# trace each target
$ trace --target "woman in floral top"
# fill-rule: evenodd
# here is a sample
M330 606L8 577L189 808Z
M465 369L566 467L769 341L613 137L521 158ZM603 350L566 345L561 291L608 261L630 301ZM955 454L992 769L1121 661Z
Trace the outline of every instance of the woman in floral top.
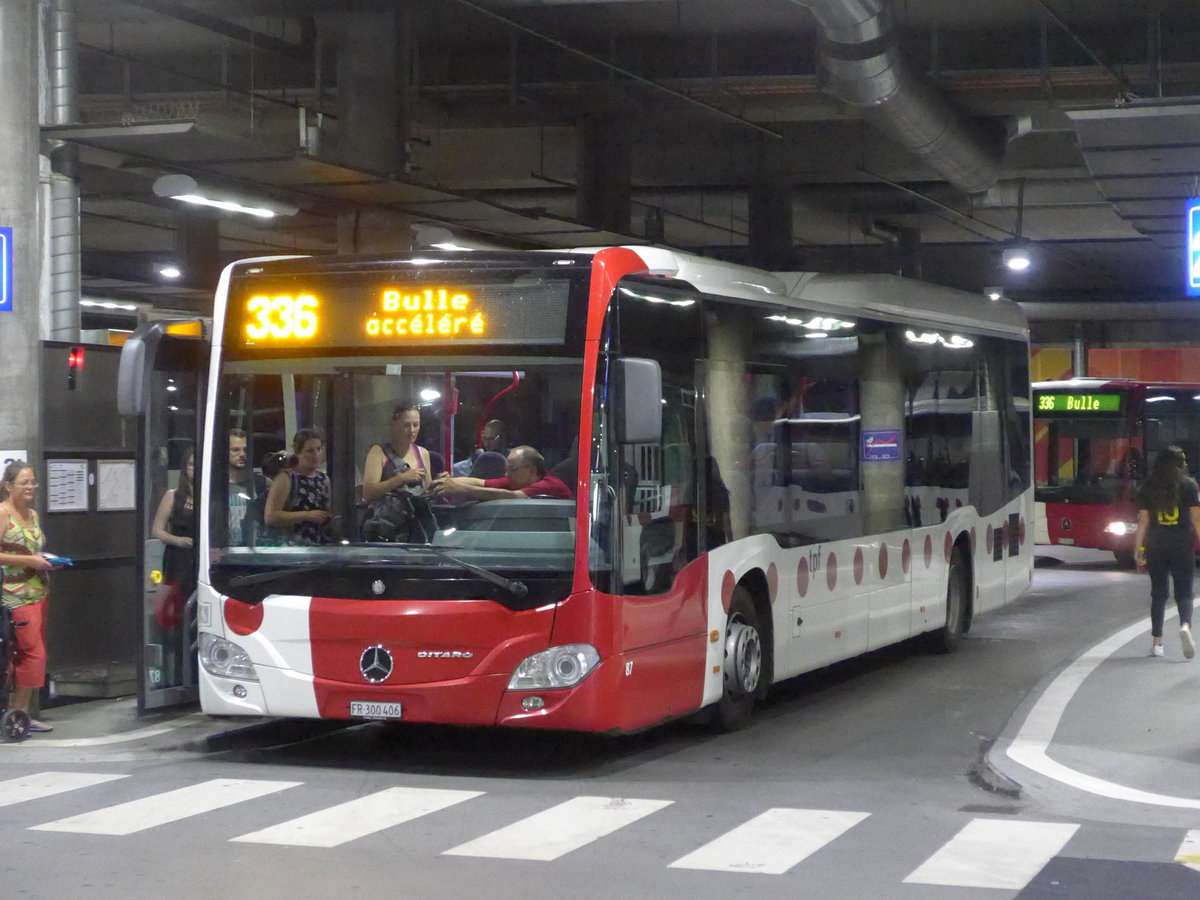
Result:
M316 544L325 542L321 527L330 519L331 490L328 476L318 468L323 461L324 451L323 434L317 429L302 428L296 433L292 445L297 458L295 465L278 473L272 482L265 505L265 520L267 524L285 533L289 544Z

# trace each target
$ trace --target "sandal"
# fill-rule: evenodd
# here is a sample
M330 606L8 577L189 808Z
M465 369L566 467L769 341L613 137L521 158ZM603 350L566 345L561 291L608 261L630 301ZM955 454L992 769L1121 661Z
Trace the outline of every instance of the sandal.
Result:
M54 731L53 726L37 720L31 720L28 729L29 733L46 733Z

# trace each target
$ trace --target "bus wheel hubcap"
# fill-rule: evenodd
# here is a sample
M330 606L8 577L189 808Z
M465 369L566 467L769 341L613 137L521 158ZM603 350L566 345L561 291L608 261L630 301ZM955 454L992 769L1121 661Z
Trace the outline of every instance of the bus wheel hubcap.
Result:
M757 689L761 671L762 653L759 635L756 628L740 621L730 622L727 634L725 650L726 660L724 675L727 693L734 695L752 694Z

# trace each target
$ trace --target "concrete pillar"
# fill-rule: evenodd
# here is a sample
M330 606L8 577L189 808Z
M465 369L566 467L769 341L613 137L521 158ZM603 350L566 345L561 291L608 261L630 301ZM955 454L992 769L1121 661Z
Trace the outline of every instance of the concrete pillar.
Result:
M219 216L213 209L181 204L174 210L176 263L182 271L184 283L192 287L215 290L221 271Z
M36 0L0 0L0 82L5 86L0 95L0 226L12 227L12 311L0 312L0 385L6 386L0 406L0 450L24 451L36 467L40 464L40 419L42 399L40 380L39 284L42 236L38 223L39 146L38 93L38 37Z
M748 243L748 265L769 270L787 270L792 268L793 252L793 194L791 182L782 178L761 179L750 185L748 195L749 238Z
M345 164L401 177L408 173L409 162L407 149L408 135L409 75L411 54L407 13L401 10L392 10L342 12L321 22L331 30L337 46L337 67L338 158Z
M412 247L411 216L386 210L356 210L339 215L337 224L338 254L406 254Z
M630 233L632 198L631 184L632 144L629 126L618 118L602 115L586 115L577 122L577 175L576 218L591 227L626 234Z

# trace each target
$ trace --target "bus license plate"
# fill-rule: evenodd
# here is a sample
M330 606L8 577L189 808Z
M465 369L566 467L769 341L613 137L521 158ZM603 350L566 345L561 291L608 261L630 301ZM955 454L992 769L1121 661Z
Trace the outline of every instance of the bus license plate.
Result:
M402 712L401 703L395 702L350 701L350 716L359 718L382 719L400 719Z

